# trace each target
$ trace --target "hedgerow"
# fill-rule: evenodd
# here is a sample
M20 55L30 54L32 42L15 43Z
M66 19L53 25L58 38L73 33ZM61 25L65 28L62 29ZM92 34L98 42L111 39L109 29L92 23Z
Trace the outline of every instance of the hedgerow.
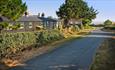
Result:
M0 43L0 51L1 57L4 57L8 55L8 54L12 54L18 52L16 51L20 51L28 46L32 45L36 43L36 35L34 33L30 32L25 32L27 33L7 33L1 34Z
M51 42L54 41L64 38L64 37L59 31L53 30L49 30L51 31L47 31L35 32L26 32L20 33L22 32L18 33L8 33L0 34L0 56L1 58L6 57L8 57L10 55L15 54L19 52L22 52L23 49L29 48L32 47L30 48L35 48L36 45L37 47Z
M64 37L59 31L53 30L55 31L44 31L40 32L37 36L38 36L37 39L37 43L39 43L41 45L46 44L50 42L58 40L64 38Z

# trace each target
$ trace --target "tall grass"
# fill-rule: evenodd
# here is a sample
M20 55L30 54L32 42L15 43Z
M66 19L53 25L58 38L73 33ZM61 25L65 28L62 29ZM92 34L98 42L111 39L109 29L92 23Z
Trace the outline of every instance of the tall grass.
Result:
M91 66L90 70L115 70L115 43L114 45L115 41L114 39L108 39L110 40L106 40L100 47L96 54L93 64Z

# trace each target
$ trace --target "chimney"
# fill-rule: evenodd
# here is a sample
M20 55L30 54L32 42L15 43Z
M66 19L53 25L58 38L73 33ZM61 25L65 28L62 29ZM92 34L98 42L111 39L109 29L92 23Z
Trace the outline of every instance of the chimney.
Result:
M43 13L42 12L41 17L45 17L45 14Z
M38 17L40 17L40 13L38 13Z
M28 16L28 12L26 12L24 13L26 17Z

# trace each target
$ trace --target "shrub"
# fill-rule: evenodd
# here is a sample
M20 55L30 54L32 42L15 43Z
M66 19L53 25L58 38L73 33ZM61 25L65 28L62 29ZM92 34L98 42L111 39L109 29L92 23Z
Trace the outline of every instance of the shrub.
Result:
M104 23L105 27L106 26L112 25L112 21L108 20L107 19Z
M0 32L5 28L6 28L10 25L6 22L0 22Z
M37 36L39 36L37 38L37 42L39 45L43 45L48 43L54 41L64 38L64 37L59 31L53 30L51 31L44 31L40 32Z
M4 55L9 54L16 53L18 51L22 50L22 49L26 48L26 47L36 43L36 37L34 33L26 32L28 33L11 33L7 34L9 33L1 34L0 43L0 48L1 56L6 56Z
M48 43L54 41L64 38L62 34L58 31L54 30L50 30L52 31L44 31L33 33L35 32L30 32L16 33L8 33L0 34L0 57L8 57L13 54L16 54L18 52L22 52L23 49L26 49L31 47L31 48L36 46L40 46Z
M10 26L9 27L10 29L15 30L19 29L21 26L21 24L19 23L14 24L16 25Z

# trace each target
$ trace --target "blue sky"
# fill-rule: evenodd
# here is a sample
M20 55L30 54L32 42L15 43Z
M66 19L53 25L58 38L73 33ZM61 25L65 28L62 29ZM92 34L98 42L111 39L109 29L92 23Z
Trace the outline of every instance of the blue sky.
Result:
M36 14L44 12L46 16L50 16L57 17L55 12L57 11L60 6L60 5L64 3L64 0L23 0L25 3L26 1L26 3L28 7L28 11L30 15L36 15ZM97 22L106 20L107 19L112 19L110 20L115 21L115 0L85 0L88 4L89 6L93 6L94 8L98 10L99 14L98 14L96 19L93 21L97 21Z

